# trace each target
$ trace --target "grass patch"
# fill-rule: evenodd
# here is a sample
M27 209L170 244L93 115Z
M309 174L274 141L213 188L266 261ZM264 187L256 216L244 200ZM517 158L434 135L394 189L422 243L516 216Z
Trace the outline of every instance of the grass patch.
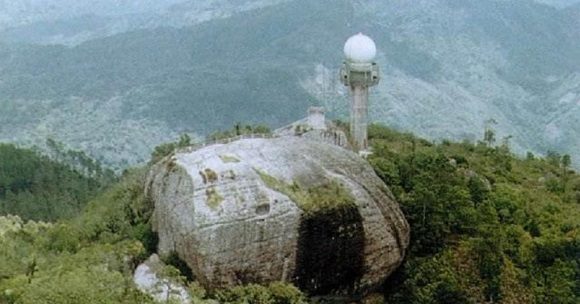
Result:
M316 213L322 210L354 205L354 199L350 193L336 180L332 180L322 185L313 187L304 187L295 181L291 184L285 183L266 173L256 169L256 171L264 183L270 188L276 191L284 194L297 204L300 209L307 213Z
M239 159L233 156L229 155L219 155L219 158L223 161L221 162L228 163L239 163L240 161Z
M215 188L216 187L211 187L206 189L206 193L207 199L206 203L212 210L216 210L219 206L224 200L224 198L219 194Z

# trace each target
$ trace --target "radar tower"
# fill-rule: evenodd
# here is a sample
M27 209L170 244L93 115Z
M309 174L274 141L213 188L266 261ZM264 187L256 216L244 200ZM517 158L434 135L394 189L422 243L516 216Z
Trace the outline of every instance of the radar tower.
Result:
M373 40L367 36L360 33L349 38L344 47L344 51L346 59L343 63L340 74L341 81L345 86L349 87L352 98L350 110L350 132L353 149L358 152L364 152L368 150L368 105L369 87L377 85L380 80L380 75L379 66L374 62L377 52L376 46Z

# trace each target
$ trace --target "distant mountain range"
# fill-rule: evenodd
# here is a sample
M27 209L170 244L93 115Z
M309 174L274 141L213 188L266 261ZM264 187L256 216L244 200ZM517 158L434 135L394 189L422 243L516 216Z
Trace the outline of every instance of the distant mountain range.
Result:
M554 6L554 7L563 8L571 6L580 2L579 0L534 0L536 1L540 3L541 3Z
M83 42L139 29L151 29L164 26L179 27L190 26L215 19L231 17L237 13L278 4L289 0L145 0L139 1L117 0L42 0L12 1L0 0L0 38L6 41L32 43L77 45Z
M49 137L84 150L117 168L146 160L153 146L185 132L198 135L229 127L236 122L263 123L276 127L301 118L309 105L324 105L333 117L345 118L348 98L346 90L337 82L337 71L342 59L342 46L348 36L363 30L377 41L384 80L372 91L371 114L373 120L435 139L446 138L477 140L481 138L486 121L495 119L498 141L511 135L510 142L515 151L545 153L548 149L570 154L580 160L580 4L573 1L549 1L559 8L528 0L428 0L308 1L304 0L268 1L234 0L178 1L140 1L138 9L129 1L57 1L63 6L49 5L47 1L25 1L28 7L0 0L0 140L37 144Z

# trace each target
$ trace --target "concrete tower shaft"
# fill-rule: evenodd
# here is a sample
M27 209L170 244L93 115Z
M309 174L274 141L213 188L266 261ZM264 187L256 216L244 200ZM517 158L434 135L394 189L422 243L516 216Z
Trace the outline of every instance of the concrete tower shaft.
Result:
M362 86L351 86L350 88L352 99L350 111L350 133L356 151L365 150L368 148L368 131L367 133L368 125L367 117L368 107L368 87Z

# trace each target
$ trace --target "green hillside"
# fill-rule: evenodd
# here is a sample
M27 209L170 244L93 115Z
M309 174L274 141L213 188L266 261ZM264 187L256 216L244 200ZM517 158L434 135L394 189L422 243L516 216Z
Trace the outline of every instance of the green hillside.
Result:
M346 7L324 13L325 4L312 4L306 7L297 2L281 9L266 9L256 13L248 13L222 21L211 22L189 29L160 28L133 32L88 42L73 48L61 46L0 46L0 66L9 79L0 84L2 100L29 100L32 108L37 100L64 100L74 95L86 99L105 100L119 95L124 99L122 116L131 118L144 117L169 123L172 128L187 128L205 134L215 129L225 127L232 121L261 122L278 125L299 117L313 100L297 83L300 69L321 55L340 63L340 52L331 57L328 49L322 47L328 43L340 46L347 31L344 25L340 26L341 35L324 34L324 42L313 34L323 32L330 25L325 22L332 18L344 16L351 9ZM293 45L297 36L305 36L301 44L316 43L310 51L302 45ZM320 18L325 23L312 24L314 18ZM265 25L278 23L275 27ZM234 108L241 111L229 111Z
M526 159L515 158L509 150L507 141L497 146L492 144L492 136L487 136L487 142L469 143L444 142L436 144L409 134L403 134L376 124L369 130L374 153L369 160L378 174L391 188L411 225L412 239L406 262L384 285L384 289L366 299L372 303L433 303L577 303L580 298L580 237L580 176L569 168L570 158L553 153L546 159L529 154ZM18 218L0 217L0 303L151 303L149 299L135 290L130 279L133 268L155 250L155 236L150 230L151 204L143 195L143 178L147 168L128 170L120 183L91 201L78 218L47 225L31 222L24 224ZM176 280L187 282L192 295L200 304L215 298L225 303L298 303L321 301L325 299L309 299L289 285L275 284L268 286L253 285L225 290L203 291L195 281L186 281L187 270L174 262L166 271Z
M75 165L79 165L78 169L57 162L28 149L23 149L7 144L0 144L0 215L12 214L20 216L23 220L52 221L74 217L80 213L88 201L92 199L103 190L115 179L111 172L101 170L99 166L84 158L84 154L72 151L59 155L64 160L69 161L76 160ZM81 173L79 169L83 170L87 175Z
M412 244L407 262L386 285L388 303L537 303L577 303L580 299L580 239L578 234L580 226L580 176L570 169L570 156L551 154L546 160L529 154L525 160L514 157L509 150L509 141L497 146L491 146L489 142L433 144L409 134L400 134L375 125L370 131L375 152L370 161L377 172L395 193L412 227Z

